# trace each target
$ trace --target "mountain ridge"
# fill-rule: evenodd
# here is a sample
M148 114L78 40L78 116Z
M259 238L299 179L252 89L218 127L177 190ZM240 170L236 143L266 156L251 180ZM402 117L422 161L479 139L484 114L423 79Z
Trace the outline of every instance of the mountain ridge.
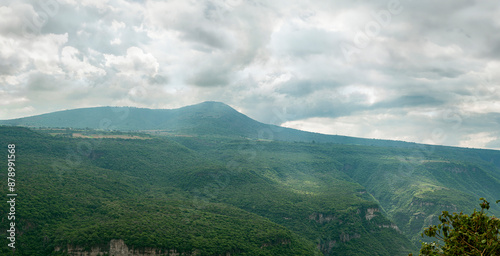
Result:
M224 103L215 101L206 101L201 103L174 109L157 109L130 107L110 107L112 106L71 109L20 118L5 120L0 120L0 125L27 126L27 127L70 128L130 131L163 130L179 134L219 135L283 141L312 142L322 142L343 144L400 147L415 147L418 143L393 140L364 138L338 135L331 135L299 130L260 122L253 119ZM430 146L424 144L417 145Z
M86 210L99 206L101 216L109 219L90 229L82 222L75 233L64 226L69 224L62 218L57 226L61 233L51 238L53 245L91 246L108 242L118 234L128 245L161 248L186 248L189 252L198 245L208 251L212 242L196 237L212 230L204 229L194 232L182 242L172 239L157 241L146 234L135 237L121 231L128 223L119 217L119 227L106 237L94 237L95 230L105 230L116 222L117 212L127 217L145 206L139 203L134 210L111 202L124 196L122 187L128 187L136 200L152 200L156 203L177 198L165 211L183 210L184 220L199 216L214 217L199 222L228 228L224 219L216 218L223 208L232 210L232 218L247 213L253 214L253 221L259 225L266 225L266 219L278 225L269 234L256 240L253 250L270 241L280 241L285 237L298 241L297 251L315 247L326 255L335 255L339 252L350 252L344 255L369 255L375 245L378 255L398 255L419 246L420 234L425 227L436 223L440 210L469 211L477 207L477 197L494 198L500 193L500 151L423 145L414 143L398 144L389 143L374 145L372 140L311 133L260 123L222 103L208 102L172 110L159 110L119 107L105 107L71 110L47 114L38 119L18 120L43 127L44 122L55 127L78 127L74 129L34 129L0 126L0 141L19 145L19 159L30 165L24 174L31 179L22 181L23 189L37 191L40 184L47 193L55 188L66 194L66 200L58 199L60 203L73 199L75 193L68 193L69 188L86 191L95 186L104 192L111 190L113 197L98 204L82 199L86 206L73 205L73 209ZM56 210L49 210L50 214L70 216L72 221L79 221L79 217L62 206ZM384 241L397 239L404 248L387 250ZM21 209L30 220L37 221L37 210ZM161 217L169 229L187 229ZM35 199L45 198L47 194L41 194L24 205L30 206L43 203ZM149 218L156 219L157 206L149 205ZM247 228L241 222L223 232L228 235L235 228ZM227 252L236 248L242 249L246 246L241 242L238 246L218 249ZM132 128L161 130L140 130L147 133L126 133ZM500 213L500 205L492 205L491 213ZM131 139L137 134L146 140ZM57 230L37 230L49 234ZM193 205L183 203L188 198ZM217 237L225 241L228 237ZM58 182L52 187L55 178Z

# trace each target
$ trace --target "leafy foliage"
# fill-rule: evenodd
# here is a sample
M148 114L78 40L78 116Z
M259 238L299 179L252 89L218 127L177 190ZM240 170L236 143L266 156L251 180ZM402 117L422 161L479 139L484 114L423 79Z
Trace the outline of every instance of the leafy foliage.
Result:
M475 211L469 216L461 212L450 214L444 210L439 218L441 224L431 226L426 228L422 236L427 236L433 238L437 238L439 242L426 243L424 242L420 251L420 255L439 256L469 255L473 256L496 255L500 255L500 219L489 215L484 211L490 209L490 203L483 198L479 199L483 201L480 205L482 211Z
M262 217L230 205L207 201L199 202L195 194L184 192L185 186L172 187L178 180L164 176L181 176L184 170L196 170L203 161L195 159L186 148L173 142L158 140L142 143L134 140L114 139L93 140L89 139L73 139L44 136L25 129L0 127L0 144L16 143L17 186L16 225L18 229L15 255L59 255L55 248L65 248L70 245L88 249L108 243L112 239L123 239L127 245L137 249L149 247L187 253L196 252L201 255L224 255L228 253L236 255L320 255L313 243L301 237L282 226ZM0 251L1 256L11 254L4 238ZM78 152L78 145L92 145L92 150ZM6 216L8 204L0 204L0 215ZM3 180L7 172L4 166L0 166L0 176ZM2 217L0 225L5 228L11 222ZM97 164L110 164L110 169L97 166ZM110 163L98 160L102 157L107 157ZM2 183L1 190L6 191L6 184ZM162 172L166 167L170 172ZM187 175L178 179L188 179ZM124 158L118 157L123 152ZM184 163L187 169L181 168Z

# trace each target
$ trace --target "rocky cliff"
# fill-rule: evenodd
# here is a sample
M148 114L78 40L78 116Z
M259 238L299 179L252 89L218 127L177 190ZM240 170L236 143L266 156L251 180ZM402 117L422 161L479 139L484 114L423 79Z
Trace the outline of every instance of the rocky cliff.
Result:
M152 248L148 248L134 249L133 247L129 248L122 239L112 239L107 245L103 246L95 246L88 250L82 247L69 245L64 249L60 247L56 248L56 251L66 251L69 255L74 256L100 256L104 255L115 256L172 256L189 255L187 254L181 254L174 250L167 250Z

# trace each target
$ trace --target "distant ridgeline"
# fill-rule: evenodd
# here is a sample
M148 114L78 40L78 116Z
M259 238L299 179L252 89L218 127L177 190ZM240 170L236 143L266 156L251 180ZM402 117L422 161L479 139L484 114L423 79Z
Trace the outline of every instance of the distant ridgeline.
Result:
M440 211L469 212L478 206L480 196L496 201L500 194L500 151L426 146L409 143L324 135L271 126L254 121L222 103L207 102L198 105L172 110L158 110L112 107L71 110L2 122L3 124L45 128L30 129L23 127L0 126L0 143L7 153L7 144L16 144L16 255L305 255L406 255L420 247L420 234L426 226L437 223ZM9 204L0 204L0 224L2 234L7 237ZM0 179L7 180L7 159L0 161ZM8 239L3 239L0 249L0 255L9 255ZM489 212L500 217L500 209L496 203ZM271 137L263 138L261 133L267 128ZM2 182L2 191L7 191L6 183Z
M100 107L69 110L10 120L0 120L0 125L8 125L32 127L61 128L72 127L70 128L128 131L163 131L177 134L200 135L218 135L251 138L256 139L270 139L282 141L339 143L340 144L368 145L402 147L415 147L415 143L387 140L367 139L335 135L330 135L308 132L261 123L252 119L223 103L217 102L204 102L199 104L175 109L154 109L123 107Z

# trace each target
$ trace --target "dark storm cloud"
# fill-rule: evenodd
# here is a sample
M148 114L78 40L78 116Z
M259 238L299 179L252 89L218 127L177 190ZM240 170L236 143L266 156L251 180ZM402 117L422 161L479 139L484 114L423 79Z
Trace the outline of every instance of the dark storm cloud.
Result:
M327 117L332 118L344 116L347 116L357 111L364 109L366 107L356 104L343 104L340 102L336 102L329 99L319 99L308 102L307 105L310 107L306 108L302 108L301 106L293 105L288 106L288 111L294 114L295 119L299 120L301 119L313 117ZM364 96L359 95L360 100L364 100Z
M212 87L227 86L230 81L229 77L229 73L225 70L219 70L215 68L214 69L210 69L202 70L193 75L188 81L191 84L202 87Z
M11 56L4 58L0 59L0 75L12 75L16 74L19 69L20 69L22 65L22 61L18 58L15 56Z
M217 30L213 28L208 29L196 27L190 30L184 32L183 39L186 40L191 41L205 45L215 48L223 49L223 48L227 47L227 43L223 39L224 35Z
M425 95L405 95L407 96L402 96L396 99L382 102L373 105L372 108L400 108L407 107L428 106L438 106L443 105L444 101L435 98L431 96Z
M56 92L60 90L62 88L58 87L61 86L59 81L53 76L41 73L35 73L30 75L26 83L28 91L33 93L48 92L48 93L52 92Z
M290 96L299 98L308 96L312 93L318 90L328 88L335 88L341 85L338 81L319 81L300 79L296 80L290 80L284 83L280 88L276 90L278 93L282 93Z

